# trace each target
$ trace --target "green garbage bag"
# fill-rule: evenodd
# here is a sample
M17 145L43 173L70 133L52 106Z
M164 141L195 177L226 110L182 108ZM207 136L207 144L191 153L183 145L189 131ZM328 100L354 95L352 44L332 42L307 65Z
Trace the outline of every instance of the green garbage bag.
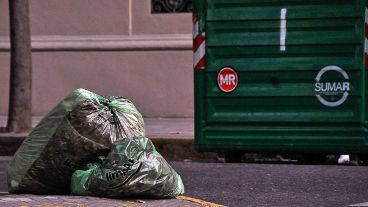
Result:
M138 197L162 198L175 197L184 193L184 186L180 177L175 171L156 150L154 146L150 140L144 137L136 137L138 138L123 139L115 142L109 154L105 157L100 157L100 162L88 164L85 170L78 170L73 173L71 181L71 194L76 195L90 195L108 197L126 197L131 196Z
M85 164L96 161L97 157L103 155L107 155L111 148L113 142L119 139L130 137L144 136L144 123L141 115L130 101L122 97L102 96L83 89L77 89L70 94L45 116L24 141L15 154L7 170L8 191L13 193L54 194L68 194L70 191L70 179L73 172L78 169L82 169Z

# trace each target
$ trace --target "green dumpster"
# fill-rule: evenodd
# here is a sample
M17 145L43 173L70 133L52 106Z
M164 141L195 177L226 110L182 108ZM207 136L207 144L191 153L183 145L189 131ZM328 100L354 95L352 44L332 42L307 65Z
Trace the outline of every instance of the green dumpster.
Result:
M355 153L364 155L368 153L367 75L365 63L365 52L366 4L366 0L195 0L193 12L193 47L195 106L195 143L198 150L205 151L230 152L276 152Z

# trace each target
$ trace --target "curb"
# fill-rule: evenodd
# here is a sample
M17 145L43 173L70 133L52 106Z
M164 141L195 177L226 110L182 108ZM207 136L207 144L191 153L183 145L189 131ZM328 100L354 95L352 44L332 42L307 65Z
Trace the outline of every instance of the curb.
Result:
M169 160L173 160L196 161L215 161L217 158L217 154L212 152L199 152L195 149L194 140L195 139L172 138L156 137L152 137L151 140L155 146L157 150L165 159Z
M189 137L184 138L180 137L175 138L174 136L150 136L146 136L149 137L155 146L157 150L165 159L169 160L200 161L216 160L216 154L209 152L200 152L196 151L194 144L194 139ZM23 133L19 134L15 133L0 133L0 156L12 156L28 135L27 133Z
M22 143L27 136L29 134L25 133L18 134L16 133L0 133L0 156L10 156L14 154L18 148Z

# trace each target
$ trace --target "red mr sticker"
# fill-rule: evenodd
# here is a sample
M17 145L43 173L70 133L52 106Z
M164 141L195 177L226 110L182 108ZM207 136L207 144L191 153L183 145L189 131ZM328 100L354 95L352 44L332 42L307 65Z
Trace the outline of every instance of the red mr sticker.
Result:
M218 85L220 89L224 92L230 92L236 89L236 88L238 84L238 76L234 69L230 67L223 67L218 74L217 79Z

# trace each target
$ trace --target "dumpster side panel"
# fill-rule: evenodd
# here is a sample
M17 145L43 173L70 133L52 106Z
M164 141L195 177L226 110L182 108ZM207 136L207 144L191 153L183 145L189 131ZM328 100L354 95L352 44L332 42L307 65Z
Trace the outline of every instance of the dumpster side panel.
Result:
M205 23L206 37L206 69L201 71L201 80L195 79L197 96L196 108L202 107L202 110L196 110L196 130L203 135L196 137L197 148L204 150L288 151L366 152L368 148L366 144L367 129L366 90L366 75L364 67L365 33L365 12L366 2L357 0L206 0L204 5L206 17ZM238 76L236 89L228 94L219 88L219 71L227 66L235 70ZM223 83L227 84L227 79L222 78ZM201 118L201 127L197 118Z

